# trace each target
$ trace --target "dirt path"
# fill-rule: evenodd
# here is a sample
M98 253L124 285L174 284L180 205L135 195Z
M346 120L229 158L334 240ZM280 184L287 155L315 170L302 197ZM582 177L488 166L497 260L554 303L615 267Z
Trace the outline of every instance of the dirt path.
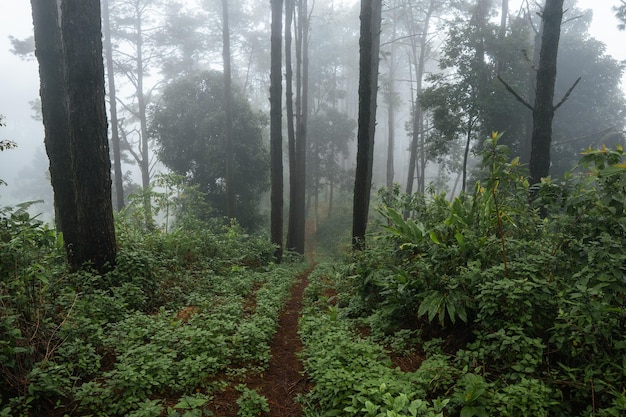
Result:
M297 394L305 393L305 380L302 374L303 368L302 363L297 357L297 353L303 349L298 333L298 321L302 308L302 298L304 290L308 284L307 279L310 269L299 276L291 292L290 298L282 311L277 331L271 345L271 357L268 370L260 375L253 376L248 383L248 388L255 389L266 398L270 407L270 416L275 417L294 417L302 415L301 405L295 402Z
M289 299L283 308L278 322L278 326L270 347L270 360L267 370L261 374L249 375L244 383L249 389L253 389L266 398L270 411L267 415L273 417L302 417L301 405L295 402L296 395L305 392L305 380L302 375L303 367L301 362L297 357L297 353L303 349L298 333L298 322L302 308L303 293L308 283L307 277L314 267L312 266L297 278L291 290ZM232 384L226 390L215 395L211 409L216 417L237 417L238 408L236 401L241 395Z

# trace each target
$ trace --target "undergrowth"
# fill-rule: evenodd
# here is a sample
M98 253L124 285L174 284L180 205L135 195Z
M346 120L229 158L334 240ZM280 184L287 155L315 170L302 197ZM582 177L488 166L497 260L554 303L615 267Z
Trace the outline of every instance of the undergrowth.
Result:
M130 211L117 217L118 253L116 269L104 276L84 271L69 274L65 264L62 239L55 231L29 215L27 205L0 208L0 416L69 415L116 416L208 416L211 401L226 385L239 384L246 374L263 371L269 362L269 348L283 301L287 297L295 275L304 267L300 263L278 267L271 262L274 250L267 237L248 235L236 223L193 222L191 227L173 227L167 232L158 228L150 231L143 229ZM242 406L254 410L263 402L246 391Z
M412 416L619 416L626 415L626 255L623 249L626 245L626 166L622 149L586 150L577 171L559 180L547 178L531 189L519 160L508 160L508 149L497 142L501 135L495 134L484 142L482 157L482 178L471 193L449 201L442 194L417 198L381 192L380 225L364 251L351 254L343 264L317 271L308 293L308 312L302 320L305 366L315 388L304 398L309 415ZM402 372L391 364L389 355L421 355L418 370Z

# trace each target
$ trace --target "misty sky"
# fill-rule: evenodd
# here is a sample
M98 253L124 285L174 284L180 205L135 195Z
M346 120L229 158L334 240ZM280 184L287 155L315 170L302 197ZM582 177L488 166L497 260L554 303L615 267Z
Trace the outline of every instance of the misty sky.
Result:
M43 129L40 122L33 120L30 102L38 96L38 73L36 61L23 61L9 52L10 48L9 34L19 38L29 37L32 32L32 20L30 12L30 2L25 0L0 0L0 114L4 114L7 127L0 129L0 139L10 139L18 143L18 148L0 153L0 178L9 182L9 186L0 188L0 206L20 201L20 197L14 197L16 187L24 187L24 182L18 178L23 175L25 168L33 165L39 148L39 158L43 150ZM580 8L590 8L594 10L594 19L591 29L591 34L606 44L608 53L621 61L626 59L626 33L617 30L618 23L613 14L612 6L619 4L619 0L578 0ZM512 0L511 8L513 13L518 1Z

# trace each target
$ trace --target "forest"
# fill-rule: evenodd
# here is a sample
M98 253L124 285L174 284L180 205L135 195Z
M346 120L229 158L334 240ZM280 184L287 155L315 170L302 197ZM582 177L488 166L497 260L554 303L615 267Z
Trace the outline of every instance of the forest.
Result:
M589 30L595 16L572 0L268 0L31 0L33 31L31 38L10 37L13 55L38 63L40 96L33 104L34 118L41 121L47 162L35 198L0 206L0 416L358 417L626 417L626 98L621 83L624 67ZM0 161L11 156L21 141L5 136L12 119L0 114ZM626 1L609 7L619 30L626 30ZM0 196L13 180L0 177Z

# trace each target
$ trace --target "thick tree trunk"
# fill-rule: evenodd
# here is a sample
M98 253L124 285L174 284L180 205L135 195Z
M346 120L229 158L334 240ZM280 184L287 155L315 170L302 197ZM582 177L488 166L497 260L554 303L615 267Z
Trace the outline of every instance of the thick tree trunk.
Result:
M109 95L109 103L111 130L111 143L113 151L113 159L116 206L117 211L122 210L125 205L124 201L123 178L121 163L121 155L119 129L118 123L114 66L113 59L109 7L109 0L103 0L102 5L102 13L105 55L106 57L108 89Z
M62 6L62 35L67 73L66 78L69 106L69 118L71 133L72 164L74 176L79 227L78 231L79 243L72 248L76 255L71 266L76 269L87 265L102 273L115 267L116 245L111 196L110 160L107 133L101 31L101 9L99 0L64 0Z
M223 18L222 24L223 30L223 52L224 74L224 87L225 129L225 149L226 159L225 163L226 169L225 175L227 216L231 219L235 217L235 197L233 167L233 128L232 81L230 39L228 0L222 0ZM281 164L281 179L282 177L282 162ZM279 66L281 58L279 54ZM278 96L280 102L280 93Z
M531 184L538 183L541 179L549 175L552 126L555 110L553 102L557 69L557 59L563 11L563 0L547 0L542 16L543 22L543 29L537 80L536 94L533 113L533 131L531 147L531 154L529 167Z
M39 65L40 83L40 92L45 133L45 145L50 164L49 169L54 195L55 210L59 229L63 234L69 265L81 264L76 255L74 248L80 245L78 233L78 216L75 198L75 186L72 171L72 159L70 139L69 112L67 93L65 89L65 67L61 37L60 18L57 2L48 0L31 0L35 40L36 47L35 52Z
M376 118L379 57L382 0L361 0L360 48L359 77L359 111L357 140L358 144L354 191L353 210L352 244L354 249L359 250L364 248L367 225L371 187L374 142Z
M283 243L283 172L282 149L282 73L282 18L283 0L271 0L272 19L271 26L271 70L270 77L271 81L270 92L270 140L271 176L271 242L276 246L275 258L279 263L282 259Z

